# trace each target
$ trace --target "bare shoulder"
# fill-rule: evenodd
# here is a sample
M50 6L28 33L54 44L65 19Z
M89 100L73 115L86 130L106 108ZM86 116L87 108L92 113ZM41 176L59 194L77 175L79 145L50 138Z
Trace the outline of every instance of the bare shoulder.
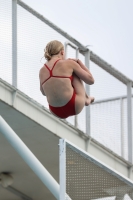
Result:
M67 59L65 60L60 60L59 64L69 67L73 68L74 67L78 65L75 61Z

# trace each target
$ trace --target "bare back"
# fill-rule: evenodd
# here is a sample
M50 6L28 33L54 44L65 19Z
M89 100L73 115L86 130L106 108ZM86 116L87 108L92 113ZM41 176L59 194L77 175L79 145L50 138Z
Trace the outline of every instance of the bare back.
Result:
M54 67L54 69L53 66L54 64L57 59L51 59L50 61L46 63L46 64L50 70L52 69L53 67L52 74L55 76L61 76L66 77L68 78L52 77L49 78L50 74L50 71L46 68L45 64L40 70L40 74L39 75L40 79L40 83L42 86L42 88L47 98L48 103L52 106L56 107L60 107L65 105L71 98L73 93L73 89L70 78L68 77L71 77L73 72L73 69L70 64L69 66L69 61L67 60L59 60Z

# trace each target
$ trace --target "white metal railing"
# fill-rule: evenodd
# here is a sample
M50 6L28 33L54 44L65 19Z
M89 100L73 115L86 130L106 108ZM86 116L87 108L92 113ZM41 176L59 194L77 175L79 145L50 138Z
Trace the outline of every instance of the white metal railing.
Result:
M86 134L89 135L90 135L90 108L88 105L86 108ZM77 60L79 57L79 48L75 46L69 42L66 42L64 46L65 46L65 52L67 52L67 46L70 46L75 49L75 56ZM85 60L85 65L89 70L90 66L90 62L89 64L90 58L90 52L88 48L84 54L83 53ZM75 119L74 121L74 125L77 129L78 127L78 116L75 116L74 119ZM85 86L86 92L89 96L90 94L90 90L89 85L86 84ZM67 58L67 53L66 56Z
M121 109L121 114L120 118L121 122L121 154L122 158L124 156L123 141L124 140L123 133L123 119L122 115L123 111L123 106L122 106L124 97L125 98L127 98L127 114L128 112L127 118L128 136L128 161L132 162L132 158L133 156L132 151L133 153L132 132L132 96L133 96L131 92L132 88L132 82L128 80L119 74L118 77L117 77L117 75L114 76L118 78L119 76L119 80L127 84L127 96L116 97L114 98L105 99L97 101L96 100L93 104L101 103L103 102L112 101L120 99L121 101L120 105ZM86 107L86 133L89 135L91 135L90 130L91 125L90 120L90 106L88 107ZM89 49L83 54L85 57L85 64L88 68L89 70L90 53ZM75 49L76 51L76 58L78 58L77 55L78 55L77 51L77 47L76 47L69 42L65 43L65 49L67 52L67 47L68 45ZM86 91L89 96L90 94L90 90L89 85L86 84ZM75 124L74 124L76 128L78 127L77 118L79 117L75 116ZM79 53L79 48L78 51Z
M127 86L127 115L128 143L128 161L133 162L133 141L132 134L133 136L132 125L132 102L131 97L132 93L133 81L131 80L115 69L109 64L95 54L86 47L72 37L68 34L52 23L47 19L31 8L21 1L19 0L12 0L12 85L16 87L17 89L17 73L18 69L17 60L17 13L17 4L33 15L37 18L42 22L46 24L70 41L66 45L66 49L68 45L75 49L76 53L75 52L75 56L77 59L79 53L83 55L85 59L85 64L89 69L90 61L91 61L107 72L121 82ZM85 123L86 129L86 134L91 135L90 130L91 125L90 122L91 113L90 112L90 107L86 107L86 125ZM86 90L88 95L90 94L90 90L88 85L86 85ZM75 117L75 125L78 129L77 117ZM121 100L121 107L122 105L122 98ZM121 120L121 124L123 124L122 123L122 119ZM121 130L123 126L121 125Z
M119 100L120 102L120 123L121 139L121 155L123 158L125 153L124 150L124 125L123 112L124 114L123 100L126 99L127 101L127 96L119 96L117 97L105 99L102 99L94 102L93 105L94 106L97 104L109 102ZM131 156L129 152L128 154L128 159L130 160L131 158L129 156ZM129 145L128 147L128 152L131 150ZM131 98L132 100L133 95L132 93ZM132 123L132 121L129 122ZM128 120L128 115L127 118ZM129 142L127 143L129 144ZM132 128L132 125L131 126Z
M17 89L17 70L18 72L17 67L17 0L12 0L12 85L16 87Z
M63 139L60 139L59 147L60 151L60 200L64 199L66 200L65 195L66 191L70 197L74 200L79 199L114 199L129 199L124 196L127 194L132 198L133 186L133 182L129 179L121 174L100 161L94 157L68 141Z

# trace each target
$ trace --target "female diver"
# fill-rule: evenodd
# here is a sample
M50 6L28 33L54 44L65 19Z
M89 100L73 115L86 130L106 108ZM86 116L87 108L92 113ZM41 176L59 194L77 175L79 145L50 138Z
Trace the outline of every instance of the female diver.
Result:
M78 59L65 59L65 56L64 47L62 43L56 40L49 42L46 46L44 56L47 61L44 65L40 70L39 74L40 82L40 89L43 95L45 95L49 104L49 108L52 114L53 113L56 117L61 118L67 118L67 117L79 114L82 110L84 106L87 106L94 101L94 97L88 97L85 91L85 89L82 81L89 85L94 84L94 79L91 73L83 63Z

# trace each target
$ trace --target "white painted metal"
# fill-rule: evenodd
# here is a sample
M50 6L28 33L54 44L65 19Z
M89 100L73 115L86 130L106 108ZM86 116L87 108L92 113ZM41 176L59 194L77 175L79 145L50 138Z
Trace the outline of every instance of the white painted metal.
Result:
M79 48L81 53L84 55L84 53L88 50L87 47L86 47L74 38L64 31L51 22L46 18L40 14L30 7L20 0L18 0L18 4L32 14L42 21L46 24L47 24L56 31L65 37ZM99 65L99 67L103 68L105 70L113 76L117 78L119 80L125 84L127 84L130 80L132 83L132 87L133 85L133 81L128 78L120 72L113 67L98 56L92 52L90 52L90 60L94 62L94 63Z
M85 151L80 148L69 141L65 139L64 140L64 144L65 144L71 147L71 149L72 149L81 155L82 155L87 159L94 163L96 165L103 169L107 172L116 177L125 183L129 186L133 187L133 181L128 178L124 176L120 173L109 166L102 162L97 158L96 158L93 156L89 154Z
M13 91L13 92L12 105L14 106L17 93L17 90Z
M131 179L132 179L133 166L129 167L128 173L129 172L128 174L128 178Z
M12 0L12 85L15 87L17 87L17 0Z
M68 45L72 47L72 48L76 50L77 49L77 45L76 47L73 43L69 42L66 42L66 45Z
M18 153L24 160L34 172L40 179L50 191L55 197L58 200L59 200L59 185L55 180L44 167L34 155L22 141L10 127L0 115L0 131L8 141Z
M132 125L132 83L130 82L128 82L127 87L127 117L128 133L128 158L129 162L133 163L133 140Z
M121 128L120 126L121 134L121 156L124 157L124 127L123 114L123 98L121 98L120 101L120 124Z
M88 136L83 132L81 130L75 129L75 127L71 125L64 120L61 120L55 117L45 108L40 104L33 100L23 93L21 91L17 90L17 93L13 109L15 109L20 115L21 116L22 114L32 120L46 129L51 133L53 133L53 138L55 134L58 138L65 138L73 143L77 146L84 150L86 150L92 155L111 167L121 173L128 178L129 174L129 169L132 165L132 164L126 161L126 160L119 156L115 153L92 138L88 148L86 148L86 141L90 139L90 137ZM16 90L13 86L6 82L1 79L0 80L0 98L3 103L7 106L12 107L13 91L15 91ZM133 172L131 169L130 177L133 181ZM8 108L5 108L5 113L7 109Z
M78 115L75 115L75 124L74 124L77 129L78 127ZM80 49L76 48L76 59L80 58L79 57L79 50Z
M51 27L62 35L66 37L70 41L78 47L80 51L83 55L87 53L88 49L83 45L77 41L73 38L58 27L52 23L44 17L28 6L24 3L22 1L18 0L17 3L29 12L31 13L39 19L50 26ZM133 81L128 78L121 73L116 70L109 64L102 59L98 56L96 55L92 52L90 52L90 60L92 61L100 67L102 68L112 75L125 84L128 84L126 83L131 82L131 86L133 86ZM88 128L86 128L89 135L89 131L88 131L90 126L88 122L87 124L86 124ZM13 70L16 72L17 74L17 70ZM16 2L16 0L12 0L15 2ZM75 47L73 46L73 48L77 48ZM15 13L15 9L14 12L12 13ZM14 63L13 66L15 66ZM13 78L14 80L16 79L14 78ZM14 85L16 84L17 86L16 82ZM87 113L89 113L88 111ZM88 117L90 117L89 115ZM15 23L14 24L15 26ZM17 26L17 23L16 24ZM14 28L13 29L14 31Z
M65 56L65 60L67 57L67 44L68 46L67 42L65 42L64 46Z
M76 48L76 59L80 58L79 57L79 50L80 49Z
M118 100L122 99L126 99L128 97L124 95L122 96L120 96L111 98L103 99L95 101L94 102L93 104L103 103L106 102ZM133 98L133 93L132 96Z
M69 42L66 42L64 46L65 50L65 58L67 58L67 49L68 45L75 49L76 51L75 50L76 55L75 56L77 60L79 57L79 49ZM79 116L75 115L74 120L74 125L77 129L78 127L78 117Z
M65 200L66 186L66 146L64 142L64 140L60 139L59 144L59 156L60 164L59 162L60 170L59 168L60 180L60 200Z
M127 83L131 81L132 83L132 88L133 86L133 81L128 78L120 72L113 67L112 68L111 64L108 63L92 52L90 52L90 60L100 67L113 76L126 85Z
M94 193L95 189L97 193L98 189L97 186L95 188L95 182L97 183L96 175L97 174L102 172L103 178L100 175L100 179L103 190L103 192L105 187L106 194L101 194L104 195L108 195L116 196L116 199L121 200L119 199L123 199L124 195L129 193L130 190L133 190L133 181L132 181L115 170L98 159L89 154L70 142L65 139L60 139L63 145L63 147L66 146L66 151L64 151L64 154L66 154L66 162L65 160L66 166L64 167L64 171L67 170L66 178L67 182L66 181L67 187L67 191L71 193L68 194L75 198L76 194L78 195L78 186L80 191L86 192L81 194L81 198L85 196L87 197L86 195L87 193L91 195L91 192L95 197ZM87 179L84 172L84 168L85 170L87 166L86 160L88 160L88 164L91 168L88 168L91 172L94 170L98 172L96 174L95 173L93 175L94 181L92 185L91 190L88 192L84 189L90 186L86 186ZM112 177L114 179L114 183L119 184L119 187L113 187L112 183L110 181L110 177L112 181ZM107 186L102 183L105 181L109 183L111 187L108 188ZM102 190L99 190L99 193L96 194L101 198L103 197L99 195L101 195L100 192ZM82 175L82 182L80 185L81 176ZM90 177L91 181L93 179L89 176L88 177L88 181ZM83 161L84 165L80 165ZM79 170L79 166L83 166L80 168ZM82 191L82 188L79 187L84 187ZM72 185L72 188L69 186ZM109 174L108 175L108 176L105 175ZM75 188L74 186L75 183ZM85 164L85 168L84 167Z
M91 135L90 130L91 130L90 125L90 106L86 106L86 133L87 135ZM89 48L85 53L85 65L89 70L90 66L90 53ZM86 84L86 92L89 97L90 95L90 89L89 85Z
M32 14L42 21L46 24L48 25L56 31L62 35L67 39L72 42L81 49L84 50L86 50L86 47L76 40L67 33L58 27L46 18L30 7L26 4L20 0L18 0L18 4Z

